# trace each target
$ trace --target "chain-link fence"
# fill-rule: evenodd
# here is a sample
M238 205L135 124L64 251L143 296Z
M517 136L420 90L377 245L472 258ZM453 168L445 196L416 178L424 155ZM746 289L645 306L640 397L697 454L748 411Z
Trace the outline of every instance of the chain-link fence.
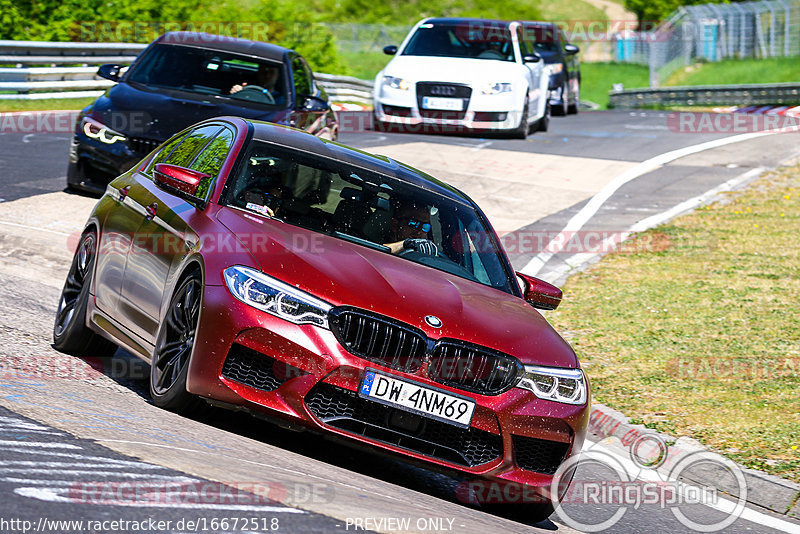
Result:
M650 32L624 32L616 36L615 60L645 64L650 66L650 87L656 87L675 71L698 60L713 61L742 58L763 58L800 55L800 0L762 0L758 1L724 4L709 4L681 7L666 21Z

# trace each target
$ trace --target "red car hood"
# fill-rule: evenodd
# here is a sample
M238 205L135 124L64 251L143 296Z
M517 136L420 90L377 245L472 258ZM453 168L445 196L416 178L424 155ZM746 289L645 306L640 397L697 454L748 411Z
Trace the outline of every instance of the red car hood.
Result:
M575 353L541 315L522 299L484 285L370 248L273 220L223 207L216 217L249 248L264 273L289 283L334 305L346 305L365 309L397 319L422 329L431 338L454 338L489 347L517 357L525 364L575 368L579 365ZM423 319L431 314L441 319L443 326L438 329L431 328Z

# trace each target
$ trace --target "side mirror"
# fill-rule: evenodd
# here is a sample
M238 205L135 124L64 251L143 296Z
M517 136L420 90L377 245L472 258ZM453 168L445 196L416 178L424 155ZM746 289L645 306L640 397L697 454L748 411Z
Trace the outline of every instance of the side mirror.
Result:
M170 164L160 163L155 165L154 172L154 178L156 183L171 192L177 191L186 195L192 197L196 197L197 192L199 185L202 180L211 177L208 174Z
M390 46L385 46L383 49L384 54L389 55L394 55L398 52L398 47L394 45L388 45Z
M573 55L577 54L580 50L578 46L572 44L568 44L564 46L564 50L567 55Z
M329 110L329 103L325 100L314 96L298 95L297 104L296 109L300 111L319 112L323 112Z
M517 276L520 281L521 288L523 292L524 299L535 308L546 310L553 310L558 307L562 299L562 291L557 287L549 283L537 278L517 272Z
M536 63L540 61L541 61L541 57L539 55L535 54L527 54L523 56L523 62L528 63Z
M121 66L117 64L104 64L99 67L96 74L101 77L115 82L119 81L120 75Z

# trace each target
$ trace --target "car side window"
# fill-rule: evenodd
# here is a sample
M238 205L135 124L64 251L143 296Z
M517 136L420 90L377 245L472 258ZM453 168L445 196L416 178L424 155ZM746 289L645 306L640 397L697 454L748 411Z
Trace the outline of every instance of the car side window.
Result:
M167 158L162 162L183 167L188 167L198 152L209 143L214 136L223 128L218 124L213 124L194 129L175 147Z
M185 139L188 134L183 134L185 135L177 136L168 142L153 158L150 162L145 173L152 178L152 171L155 165L159 163L163 163L166 158L170 156L174 149Z
M292 61L292 65L295 93L296 97L298 100L305 96L309 96L313 95L313 76L309 67L303 58L297 55Z
M209 177L201 181L198 187L196 195L199 198L206 199L213 183L214 183L225 160L232 147L234 138L234 134L232 130L228 128L223 128L197 155L188 168L210 175Z

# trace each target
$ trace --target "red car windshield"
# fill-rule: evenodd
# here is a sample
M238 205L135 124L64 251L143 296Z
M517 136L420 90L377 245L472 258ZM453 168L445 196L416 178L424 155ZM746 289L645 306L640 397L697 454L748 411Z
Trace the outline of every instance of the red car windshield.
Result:
M510 269L504 257L500 255L496 238L487 223L471 205L409 183L333 160L308 154L304 155L254 139L238 172L229 178L223 200L224 204L280 219L290 224L326 234L385 252L514 294Z

